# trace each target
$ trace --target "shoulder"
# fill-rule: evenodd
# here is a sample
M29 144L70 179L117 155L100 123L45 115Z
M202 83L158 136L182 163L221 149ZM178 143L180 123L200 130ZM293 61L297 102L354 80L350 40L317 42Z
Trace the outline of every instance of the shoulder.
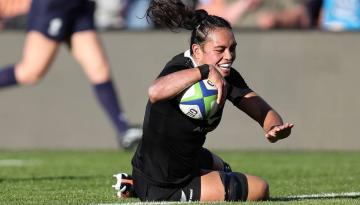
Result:
M186 56L186 52L182 53L181 53L175 56L169 61L167 63L162 71L159 76L164 76L177 71L183 70L189 68L194 67L191 58L190 58Z
M187 68L190 67L194 67L193 62L192 64L191 58L188 57L186 51L175 56L169 61L167 63L165 67L178 66L183 66Z
M228 89L228 94L227 98L232 102L236 104L241 98L252 91L247 84L242 76L238 71L233 68L231 68L231 71L229 76L227 77L226 78Z
M235 69L232 66L231 68L230 75L225 78L227 82L235 86L240 84L244 84L244 83L246 84L244 79L242 75Z

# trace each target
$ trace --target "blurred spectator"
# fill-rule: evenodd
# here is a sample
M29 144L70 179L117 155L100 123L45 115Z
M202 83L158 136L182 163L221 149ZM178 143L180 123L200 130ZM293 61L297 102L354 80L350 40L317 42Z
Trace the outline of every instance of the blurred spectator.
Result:
M126 24L126 28L128 29L135 30L143 30L153 28L153 24L147 20L146 15L146 11L150 3L150 0L128 0L128 1L125 13Z
M323 16L322 27L326 30L338 31L341 30L360 30L360 0L324 0L323 12Z
M24 29L26 26L26 16L29 10L30 4L31 4L31 0L0 0L0 30L4 28L20 29Z
M261 1L259 0L238 0L231 2L229 2L225 0L198 0L198 4L196 9L202 9L206 10L209 14L223 17L225 19L232 25L235 25L237 21L243 17L247 12L257 7Z
M152 23L147 21L145 14L151 0L95 0L97 5L95 16L95 20L97 28L101 30L113 29L117 29L124 28L134 30L143 30L148 29L153 27Z
M322 12L323 0L308 0L306 4L308 14L309 18L309 22L310 28L318 28L320 27L320 23L322 18Z
M123 11L125 7L128 0L95 0L96 4L96 8L95 15L94 13L96 27L101 30L112 29L119 29L124 27L125 25L125 21L123 15Z
M322 0L298 0L293 2L294 4L282 9L264 9L257 18L256 23L258 27L262 29L285 28L296 28L300 29L309 28L313 28L318 27L319 23L319 18L322 4ZM274 1L275 4L283 3L286 1Z
M322 3L322 0L181 0L188 5L196 4L196 9L204 9L210 14L220 16L229 21L233 27L240 27L268 29L279 28L310 28L319 27L319 20Z
M247 28L259 28L263 29L284 28L303 28L318 27L318 21L322 0L260 0L256 1L240 0L227 0L227 5L236 5L236 3L245 5L242 10L240 5L236 10L234 6L231 7L238 12L236 18L226 18L232 22L234 27ZM224 15L231 15L231 10L228 10Z

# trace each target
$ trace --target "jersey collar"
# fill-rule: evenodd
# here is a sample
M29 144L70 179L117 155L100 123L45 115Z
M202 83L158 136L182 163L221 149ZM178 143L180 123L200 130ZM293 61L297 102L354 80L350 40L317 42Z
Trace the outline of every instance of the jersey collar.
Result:
M190 59L194 67L197 67L198 66L195 61L192 57L190 51L191 50L186 50L184 53L184 57L186 57Z

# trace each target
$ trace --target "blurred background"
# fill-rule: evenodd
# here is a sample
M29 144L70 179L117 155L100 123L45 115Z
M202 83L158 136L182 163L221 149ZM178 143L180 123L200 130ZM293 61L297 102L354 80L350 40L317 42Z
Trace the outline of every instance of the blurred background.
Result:
M360 0L203 0L195 1L185 0L188 6L206 10L210 13L224 17L233 25L236 39L238 43L237 60L233 66L242 74L250 87L264 98L283 116L285 121L295 123L291 138L272 145L266 141L261 127L231 104L227 103L223 119L218 129L208 135L206 146L211 148L228 149L257 149L356 150L360 149L357 124L360 113L359 79L360 47ZM87 81L80 68L63 46L45 79L34 87L4 89L0 90L0 149L100 149L117 148L115 134L102 111L97 106ZM172 33L144 19L149 0L96 0L97 8L95 15L96 23L111 64L114 80L124 108L129 118L138 124L142 124L147 98L147 88L159 73L165 64L171 57L188 49L190 33L186 31ZM27 14L31 0L0 0L0 64L4 65L20 60L25 36Z

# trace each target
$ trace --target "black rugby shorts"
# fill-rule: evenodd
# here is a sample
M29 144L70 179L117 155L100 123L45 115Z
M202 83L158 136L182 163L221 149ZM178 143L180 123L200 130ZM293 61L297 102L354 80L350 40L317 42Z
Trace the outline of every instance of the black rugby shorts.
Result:
M57 41L62 41L69 40L72 34L76 32L95 29L93 16L95 8L95 3L91 1L81 0L73 0L69 1L61 0L33 0L29 13L28 20L28 26L27 30L30 31L34 30L39 32L51 39Z

